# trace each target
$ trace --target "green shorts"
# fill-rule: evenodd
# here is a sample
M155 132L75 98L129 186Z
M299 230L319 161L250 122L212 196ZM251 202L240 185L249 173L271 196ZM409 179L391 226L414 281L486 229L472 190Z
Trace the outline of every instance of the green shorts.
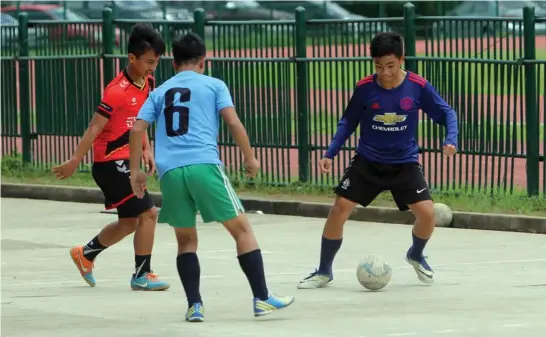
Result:
M231 184L222 165L210 164L195 164L170 170L161 177L160 186L162 197L162 204L158 220L159 223L168 223L171 227L190 228L196 226L196 215L198 210L204 222L224 222L238 216L244 209Z

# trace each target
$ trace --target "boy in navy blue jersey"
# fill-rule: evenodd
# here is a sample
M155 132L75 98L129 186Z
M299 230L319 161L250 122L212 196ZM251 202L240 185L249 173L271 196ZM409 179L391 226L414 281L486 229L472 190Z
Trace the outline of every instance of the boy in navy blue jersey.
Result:
M390 190L400 211L411 210L416 218L412 233L413 243L406 255L406 261L414 268L419 280L429 284L433 283L434 273L422 254L435 226L433 203L418 158L418 147L415 135L419 120L419 109L423 110L435 122L446 127L447 133L443 149L445 155L451 156L456 153L458 130L456 114L428 81L412 72L402 70L401 65L404 60L402 37L394 32L380 33L372 40L370 48L376 72L358 82L349 103L338 125L338 129L327 151L319 163L322 174L330 172L332 161L348 138L360 123L360 137L355 155L335 191L337 195L323 230L319 268L299 283L298 289L322 288L333 280L332 266L334 258L342 243L343 226L357 203L366 207L383 191Z

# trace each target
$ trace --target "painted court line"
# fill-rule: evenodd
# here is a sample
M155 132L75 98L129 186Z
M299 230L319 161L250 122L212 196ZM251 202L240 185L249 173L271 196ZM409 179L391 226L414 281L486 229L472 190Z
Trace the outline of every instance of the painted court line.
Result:
M526 326L526 324L504 324L502 325L501 326L501 327L506 328L516 328Z
M516 263L529 263L546 261L546 259L531 259L529 260L514 260L492 261L484 261L463 263L445 264L438 266L451 266L463 264L468 265L493 264ZM80 280L78 281L61 281L51 282L29 283L19 283L7 284L3 281L2 287L30 287L44 285L76 284L83 282ZM265 277L280 276L286 276L303 275L302 272L281 272L279 273L267 273ZM201 278L206 279L214 279L227 277L227 275L219 274L212 274L208 275L202 275ZM109 279L101 279L100 283L108 283L126 281L126 278L113 278ZM353 273L355 269L340 269L335 272L349 272ZM410 266L392 267L396 269L409 268L413 268Z
M528 260L514 260L492 261L465 262L449 264L440 264L434 266L446 267L460 265L471 265L492 264L515 263L521 263L544 262L546 261L546 259L532 259ZM80 281L67 281L45 282L39 282L17 283L7 284L3 281L2 287L32 287L42 285L74 284L81 283L81 279ZM267 273L266 277L277 276L285 276L302 275L302 272L282 272L280 273ZM208 279L224 278L228 275L213 274L209 275L201 275L201 278ZM112 278L110 279L101 279L100 282L105 283L117 282L125 280L127 278ZM348 273L354 273L355 269L340 269L335 272ZM391 268L398 269L413 268L410 266L399 266ZM223 251L222 249L217 251Z
M481 265L494 264L517 263L527 263L542 262L546 262L546 259L530 259L526 260L509 260L489 261L467 262L454 263L446 264L432 264L433 268L449 267L453 266L464 265ZM413 266L405 265L403 266L393 266L390 268L397 269L402 269L411 268ZM355 269L341 269L339 270L335 270L335 272L354 272Z

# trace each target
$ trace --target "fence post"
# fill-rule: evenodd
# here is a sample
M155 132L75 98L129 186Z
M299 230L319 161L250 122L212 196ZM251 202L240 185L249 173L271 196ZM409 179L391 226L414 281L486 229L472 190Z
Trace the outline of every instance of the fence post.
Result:
M115 33L113 19L113 14L110 8L107 7L103 9L103 14L102 16L103 20L102 24L103 52L103 64L104 70L103 75L103 86L106 87L111 80L115 77L115 72L114 59L111 57L106 57L105 55L114 55L114 41Z
M309 118L308 105L308 90L307 61L296 60L296 82L297 86L296 95L297 103L298 145L299 182L307 182L309 179L309 145L308 122ZM295 48L296 58L303 59L307 57L306 35L306 24L305 9L301 6L296 8L295 13Z
M20 98L20 125L22 141L22 158L23 164L27 164L31 162L32 155L31 140L32 135L31 120L31 97L29 60L27 57L29 56L28 41L28 18L27 13L23 12L18 14L19 28L18 26L19 49L19 72Z
M405 56L409 56L411 58L416 56L416 48L415 25L415 6L409 2L404 5L404 34ZM413 72L417 72L417 64L415 60L411 59L405 61L405 66L406 70Z
M196 34L200 36L204 41L205 39L205 11L201 8L197 8L194 12L194 30Z
M527 153L526 157L527 189L528 196L537 196L539 192L539 125L537 103L536 68L535 64L529 63L524 63L525 79L526 133L526 145ZM535 31L535 23L534 21L535 11L534 7L526 7L523 9L524 47L524 57L526 61L532 60L536 60Z

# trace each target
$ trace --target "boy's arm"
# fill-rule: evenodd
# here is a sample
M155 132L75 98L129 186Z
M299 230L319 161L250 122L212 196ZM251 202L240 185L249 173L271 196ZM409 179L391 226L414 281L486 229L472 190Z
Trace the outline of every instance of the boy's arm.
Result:
M421 109L436 123L445 127L447 134L443 145L450 145L457 148L458 136L458 125L456 113L450 105L443 99L432 85L427 81L425 86L421 91Z
M148 130L146 130L145 133L144 140L143 151L150 151L152 150L149 137ZM154 77L150 75L147 79L149 87L150 87L150 92L149 97L155 88L155 79Z
M151 145L148 132L149 131L145 130L143 138L143 146L142 150L145 151L151 151Z
M72 156L71 160L75 161L79 164L91 148L95 139L102 131L108 121L116 111L116 107L114 94L110 91L106 91L92 118L75 151Z
M108 120L105 116L97 112L95 112L90 122L88 127L84 133L77 146L75 151L72 156L70 160L74 161L78 165L89 151L91 148L95 139L102 131Z
M155 122L158 116L158 111L153 93L147 98L147 99L140 109L135 122L130 132L129 142L130 158L130 168L131 172L136 172L140 171L140 162L143 150L151 149L147 132L148 127Z
M343 145L349 137L356 129L359 123L362 111L365 109L364 99L362 97L362 90L357 87L354 92L338 124L337 130L328 149L324 155L325 158L333 159L339 152Z
M220 82L216 89L216 108L222 118L223 119L236 143L243 153L244 157L248 160L255 157L254 156L247 133L236 112L229 90L224 82Z
M130 158L130 171L135 173L140 171L140 162L142 154L144 148L143 143L144 143L143 139L146 134L146 131L149 126L148 122L141 119L137 119L130 132L129 142Z
M245 128L241 122L236 112L234 107L227 107L220 110L220 113L230 132L236 143L239 147L243 153L244 157L247 159L253 158L254 156L248 136Z
M114 104L115 100L112 96L112 94L106 91L103 98L93 116L88 127L84 133L70 159L59 165L52 168L53 173L60 179L64 179L70 177L75 171L85 156L92 147L94 141L101 132L112 115L116 112Z

